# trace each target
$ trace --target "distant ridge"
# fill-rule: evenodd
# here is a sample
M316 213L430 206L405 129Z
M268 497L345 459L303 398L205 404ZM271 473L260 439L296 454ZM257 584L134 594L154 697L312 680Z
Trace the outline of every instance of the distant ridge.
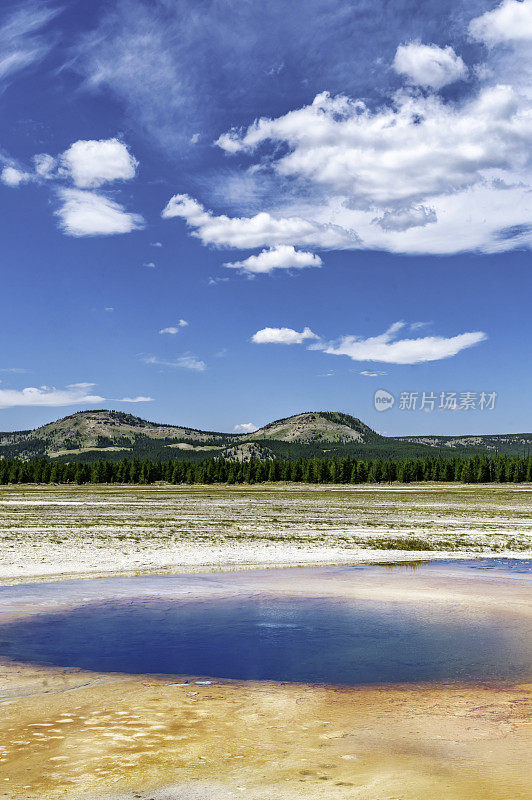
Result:
M254 432L242 434L206 431L185 427L151 422L128 413L110 410L88 410L78 412L32 430L0 433L0 458L15 457L26 459L41 457L66 461L92 461L100 459L145 458L200 460L211 457L225 457L238 460L282 458L351 456L358 458L395 458L420 457L437 451L443 455L495 453L523 455L532 450L532 434L518 434L471 436L416 436L386 437L377 433L359 419L343 412L333 411L308 411L271 422Z

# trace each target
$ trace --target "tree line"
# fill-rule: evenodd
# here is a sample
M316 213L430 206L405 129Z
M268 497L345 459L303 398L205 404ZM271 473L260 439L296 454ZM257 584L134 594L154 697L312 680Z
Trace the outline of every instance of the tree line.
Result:
M239 462L213 458L198 462L170 460L166 461L133 458L120 461L101 460L91 463L61 463L43 459L28 460L12 459L0 459L0 485L32 483L42 484L151 484L158 482L177 484L252 484L268 482L290 482L314 484L408 483L415 482L512 483L532 482L532 456L484 455L469 457L428 457L397 460L389 459L358 460L353 458L321 458Z

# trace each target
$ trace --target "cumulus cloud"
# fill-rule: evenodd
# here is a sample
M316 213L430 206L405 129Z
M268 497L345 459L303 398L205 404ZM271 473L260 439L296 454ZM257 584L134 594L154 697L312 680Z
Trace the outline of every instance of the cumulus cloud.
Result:
M234 432L239 433L252 433L259 429L257 426L250 422L246 423L236 424L233 429Z
M318 226L334 223L338 230L356 230L359 238L343 245L348 248L382 249L406 253L453 253L470 250L497 252L514 248L518 243L500 237L501 229L528 225L532 217L531 168L532 138L532 108L526 90L517 84L518 68L507 66L503 82L485 83L467 101L444 101L438 95L399 90L389 103L373 110L363 102L343 95L318 94L312 103L276 118L261 118L244 130L234 129L219 137L216 144L229 154L238 152L252 157L258 149L257 162L250 169L268 170L286 190L286 197L281 197L279 215L300 217ZM298 185L305 188L297 198L293 191ZM525 242L532 245L532 235L524 233Z
M16 168L12 166L5 166L2 171L0 178L4 184L11 187L18 187L20 184L28 182L32 180L32 175L29 173Z
M499 7L478 17L469 24L469 35L490 45L489 50L467 47L469 58L486 57L486 64L472 63L469 68L476 78L457 99L435 96L436 89L465 76L468 70L457 49L433 42L445 29L463 43L471 15L487 2L439 4L413 24L405 4L392 27L378 24L387 3L376 4L373 14L361 14L358 5L332 0L308 3L258 3L250 29L249 3L232 3L230 26L224 4L209 3L209 14L197 15L192 0L179 4L118 0L103 11L93 29L76 43L71 65L85 77L84 88L112 90L130 116L170 153L186 146L199 129L205 137L230 106L234 86L240 87L250 122L256 117L256 99L264 96L262 78L275 65L291 63L291 80L316 94L318 86L331 86L331 96L317 95L315 102L273 119L263 117L244 130L219 131L218 145L228 153L252 154L253 162L246 170L239 159L233 171L224 166L217 177L205 177L217 207L229 214L189 224L203 242L220 246L248 248L276 247L280 244L311 248L323 246L314 228L328 225L359 234L331 247L378 249L408 253L447 253L475 250L495 252L524 244L499 237L499 229L530 222L531 200L527 155L531 149L527 79L519 65L504 74L499 68L502 54L529 37L530 0L503 0ZM379 222L396 210L423 205L437 216L407 228ZM312 241L280 235L279 221L299 219L312 227ZM404 79L404 88L390 96L388 65L392 60ZM205 73L202 55L214 53L220 67L215 76ZM317 62L314 54L333 47L337 57ZM422 42L411 41L413 28L426 31ZM287 35L287 18L299 30L296 38ZM275 228L250 237L254 226L268 228L271 223ZM373 100L363 104L353 93L356 89ZM509 189L496 188L492 178L503 178ZM261 31L264 47L256 47L256 29ZM431 89L430 93L411 88L413 82ZM219 35L212 45L213 18Z
M82 189L93 189L118 180L129 180L135 177L138 162L129 151L126 145L115 138L105 140L79 140L75 142L56 159L48 153L40 153L33 156L34 172L19 169L11 165L4 167L2 174L2 182L15 187L25 181L41 182L49 179L72 180L75 186Z
M61 186L56 189L61 204L54 214L59 218L61 229L70 236L87 236L120 234L144 227L144 220L140 214L127 212L122 205L106 196L89 190L118 180L128 180L134 177L138 162L130 153L126 145L115 138L106 140L77 140L57 159L46 153L35 154L32 173L9 164L3 167L0 178L5 185L13 187L29 182L40 184L51 181ZM71 180L77 188L65 187Z
M398 74L406 76L409 82L415 85L439 89L446 85L467 77L468 71L466 66L461 57L454 52L453 48L449 46L442 48L436 45L426 45L415 41L398 47L393 62L393 68Z
M216 216L191 197L182 194L172 196L161 214L164 219L183 218L193 230L192 235L200 239L203 243L223 247L233 247L243 249L250 249L263 246L276 247L283 245L317 246L326 249L341 249L353 247L359 239L354 231L344 229L330 223L322 224L296 216L288 217L275 217L267 212L262 212L252 217L229 217L225 215Z
M250 256L244 260L240 261L225 263L224 266L228 268L240 269L246 272L256 274L269 273L276 269L300 269L308 267L318 267L322 266L322 259L317 255L311 252L305 251L298 251L291 245L283 245L276 247L263 250L259 254Z
M78 237L87 236L120 234L127 233L144 226L144 221L141 215L134 213L128 212L119 204L105 196L94 192L84 190L63 188L59 190L58 194L62 204L55 213L59 217L62 230L69 235Z
M69 175L78 188L96 188L104 184L118 180L129 180L135 177L137 161L128 150L127 146L115 138L105 140L80 140L75 142L61 155L60 160L63 168Z
M38 153L33 156L34 171L30 172L11 166L5 166L2 175L2 181L10 186L16 186L25 181L40 181L52 179L70 180L80 189L93 189L118 180L130 180L135 177L138 161L131 154L125 144L117 139L86 140L81 139L72 144L57 159L47 153Z
M173 360L168 360L160 359L155 356L143 356L142 359L144 363L152 365L173 368L182 368L197 371L203 371L207 368L205 362L190 354L186 354Z
M469 25L469 31L473 38L484 42L489 45L493 45L504 42L532 41L532 0L504 0L498 7L472 20Z
M449 338L437 336L398 339L398 334L405 326L405 322L396 322L386 331L378 336L365 338L354 336L343 336L338 342L325 344L321 342L311 345L309 349L316 349L332 355L345 355L355 361L370 361L397 364L413 364L434 361L448 358L457 354L463 350L486 340L487 336L484 332L476 331L463 333Z
M0 409L21 406L46 406L50 407L61 406L67 406L73 404L98 404L105 402L105 398L90 392L96 384L85 382L70 384L64 390L46 386L24 388L20 390L0 389Z
M423 201L428 195L452 194L483 179L483 169L518 169L528 164L532 130L529 116L523 114L519 99L510 86L486 87L476 98L460 107L445 103L436 96L422 97L399 93L393 106L372 112L364 103L342 96L332 97L325 92L317 96L312 104L275 119L260 119L240 135L234 131L229 136L234 148L251 151L266 141L285 144L290 149L274 161L274 170L288 178L303 178L348 197L352 206L363 208L395 206ZM221 137L217 143L225 149L227 144Z
M160 330L159 329L159 334L167 334L174 335L178 333L181 328L188 326L188 322L184 319L180 319L176 326L172 326L166 327Z
M377 377L382 376L387 374L386 372L382 371L376 371L364 370L360 372L360 375L367 377Z
M295 344L299 344L308 339L320 339L309 327L306 327L300 332L286 327L278 328L267 327L258 331L252 336L251 341L255 343L262 344L269 343L290 345Z
M531 0L503 0L498 7L469 22L469 35L489 48L468 48L472 55L482 50L487 63L470 65L477 79L458 100L438 98L436 89L466 75L467 67L453 48L431 44L434 26L424 43L412 42L409 25L399 30L394 66L405 79L405 87L392 95L384 95L387 68L372 70L369 80L377 92L363 91L366 96L384 98L379 106L347 96L354 88L352 61L335 64L329 84L339 94L319 93L312 103L272 119L263 116L246 128L223 132L216 142L226 152L250 156L251 165L244 170L239 158L228 182L226 166L217 182L216 208L224 197L232 202L225 214L213 213L185 194L173 196L162 215L185 219L193 235L209 245L244 249L289 247L304 249L379 249L400 253L448 254L466 251L498 252L532 245L532 204L530 160L532 131L529 78L522 64L530 29ZM169 148L180 135L180 126L193 125L183 138L187 143L196 130L209 130L193 117L190 104L211 110L211 103L197 104L198 88L188 67L200 41L212 49L212 38L200 22L183 28L177 14L167 9L168 4L147 4L123 0L102 14L96 29L75 45L72 64L86 76L85 87L110 87L140 123ZM80 142L83 147L106 144L120 149L119 165L105 170L71 172L66 161L73 156L82 165L89 155L69 148L59 166L70 177L81 190L134 176L137 161L117 138L101 142ZM237 17L248 25L248 13L235 8L231 28L220 39L226 53L243 46L248 56L240 61L250 69L250 53L257 57L254 37L235 34ZM307 51L309 42L331 40L341 15L332 9L325 28L321 14L308 14L321 20L304 42ZM462 21L467 10L449 8L443 17ZM57 165L50 164L40 178L58 176ZM225 96L219 80L208 98ZM277 21L279 15L266 3L263 11ZM40 29L31 20L25 27L31 36ZM436 91L422 92L412 88L412 82ZM316 75L309 70L309 87L316 87ZM299 3L287 13L301 16ZM221 183L234 185L224 196ZM254 191L258 185L269 187L261 193ZM272 42L281 38L271 28ZM236 85L226 74L226 86ZM249 188L239 195L238 185ZM40 4L30 5L38 13Z

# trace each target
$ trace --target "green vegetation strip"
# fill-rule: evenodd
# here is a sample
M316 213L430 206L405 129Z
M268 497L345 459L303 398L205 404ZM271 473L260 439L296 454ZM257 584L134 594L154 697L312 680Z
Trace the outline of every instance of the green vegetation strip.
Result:
M287 482L314 484L340 484L436 482L484 483L520 483L532 481L532 456L478 455L471 457L428 457L397 460L389 459L359 460L352 458L320 458L288 460L277 459L266 461L252 459L242 462L213 458L198 462L176 460L164 461L125 459L121 461L101 460L91 463L53 463L46 459L23 460L15 459L0 460L0 485L32 483L73 484L134 484L147 485L162 481L173 484L247 484Z

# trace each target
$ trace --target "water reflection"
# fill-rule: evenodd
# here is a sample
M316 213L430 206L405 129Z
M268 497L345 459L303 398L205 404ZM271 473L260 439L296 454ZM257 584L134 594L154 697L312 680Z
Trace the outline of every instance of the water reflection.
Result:
M400 561L388 563L379 564L376 566L383 566L387 572L391 572L399 570L405 570L414 572L418 571L422 567L426 566L431 562L420 560L418 561L406 561L402 562Z

